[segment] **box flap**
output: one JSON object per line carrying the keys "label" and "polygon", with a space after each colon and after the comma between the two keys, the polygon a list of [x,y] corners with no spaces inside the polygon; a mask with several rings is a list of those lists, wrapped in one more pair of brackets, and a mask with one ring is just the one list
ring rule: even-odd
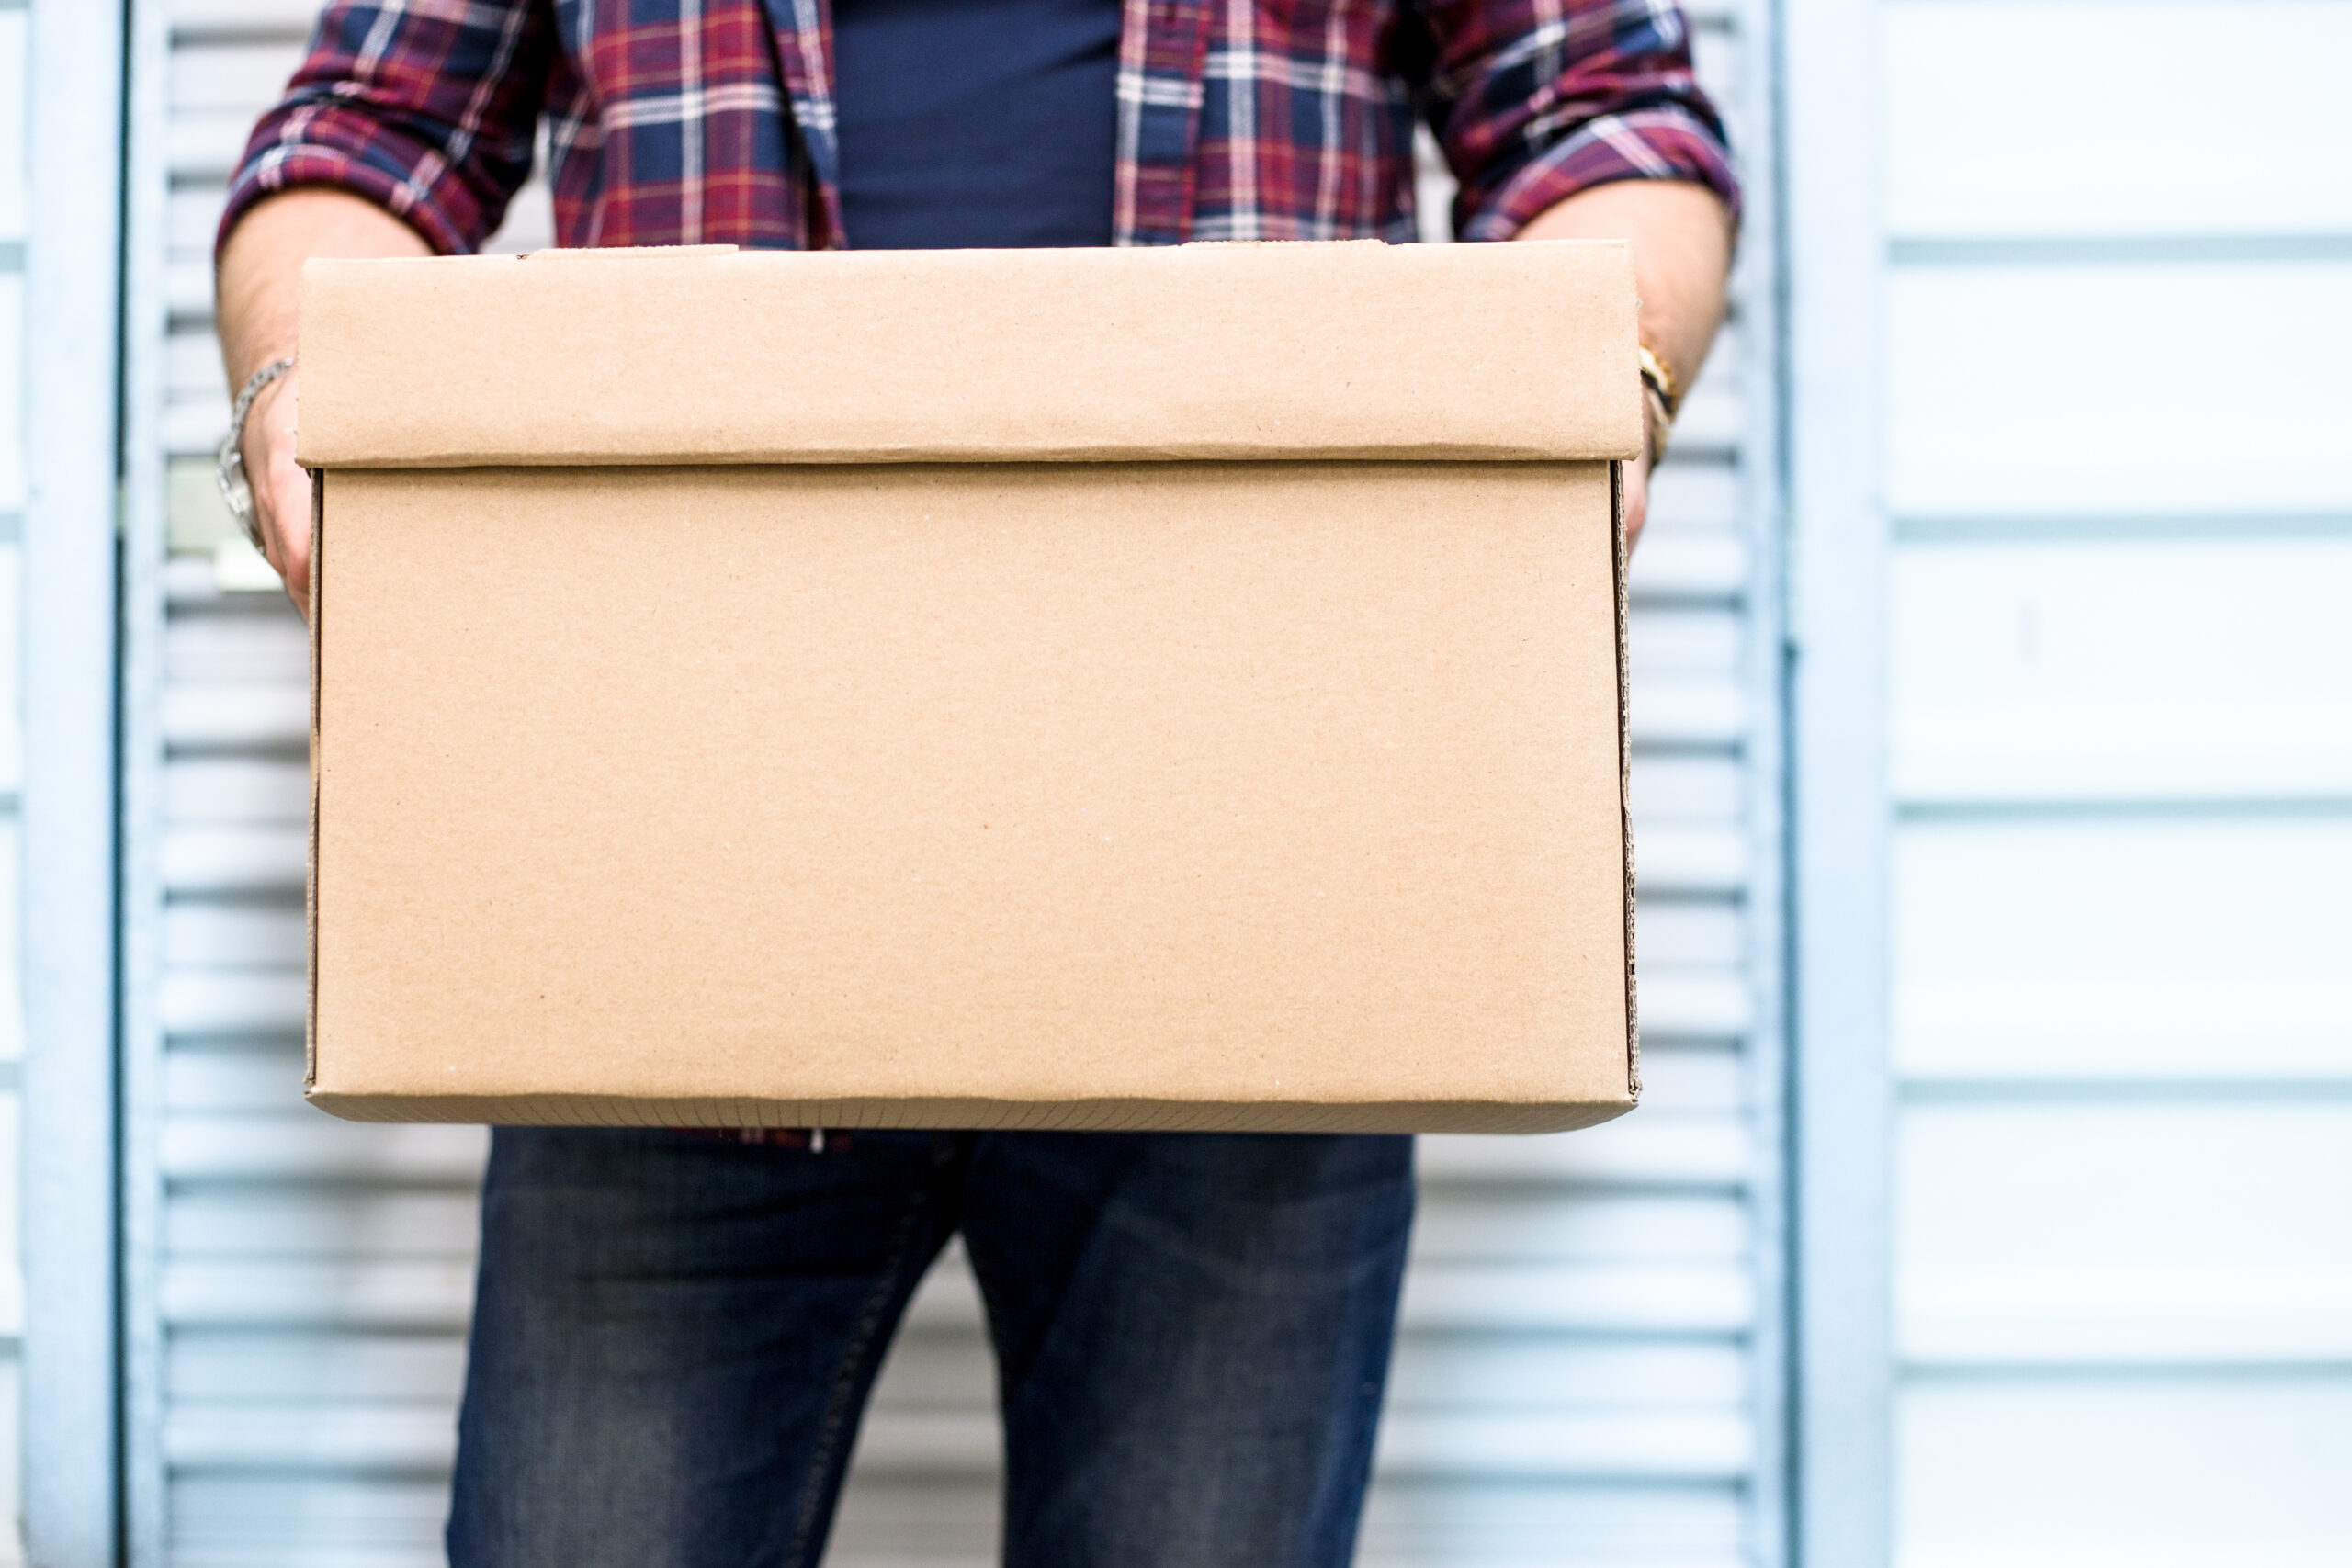
{"label": "box flap", "polygon": [[1616,241],[1426,246],[1352,243],[1193,244],[1171,249],[801,253],[690,249],[413,260],[311,260],[301,283],[300,460],[312,468],[610,464],[1341,457],[1600,460],[1636,457],[1643,434],[1629,247]]}

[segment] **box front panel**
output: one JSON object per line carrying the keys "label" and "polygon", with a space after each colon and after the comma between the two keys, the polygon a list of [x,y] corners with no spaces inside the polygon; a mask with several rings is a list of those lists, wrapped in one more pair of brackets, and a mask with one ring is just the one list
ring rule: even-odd
{"label": "box front panel", "polygon": [[609,1097],[654,1101],[857,1100],[1622,1103],[1625,1096],[1623,902],[1615,624],[1607,470],[1600,466],[1291,464],[337,473],[328,487],[320,699],[318,1087],[327,1097]]}

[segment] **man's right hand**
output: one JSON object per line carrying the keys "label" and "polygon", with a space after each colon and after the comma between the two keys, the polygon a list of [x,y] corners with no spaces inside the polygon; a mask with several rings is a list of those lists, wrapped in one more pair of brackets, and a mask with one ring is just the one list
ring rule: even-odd
{"label": "man's right hand", "polygon": [[299,371],[289,371],[264,389],[248,412],[242,453],[265,556],[283,580],[288,593],[307,621],[310,614],[310,569],[311,517],[311,479],[295,459]]}
{"label": "man's right hand", "polygon": [[[261,367],[293,351],[298,335],[298,285],[302,263],[313,257],[400,257],[429,254],[424,240],[400,220],[359,197],[326,187],[300,187],[267,197],[243,213],[220,250],[217,282],[220,326],[229,388],[234,389]],[[242,453],[266,557],[285,581],[288,592],[307,618],[310,613],[311,491],[310,479],[295,460],[298,372],[290,371],[265,388],[247,412]]]}

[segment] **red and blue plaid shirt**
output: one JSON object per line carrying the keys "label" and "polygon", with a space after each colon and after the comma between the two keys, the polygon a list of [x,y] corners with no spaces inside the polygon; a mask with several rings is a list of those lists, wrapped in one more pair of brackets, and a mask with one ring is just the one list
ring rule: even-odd
{"label": "red and blue plaid shirt", "polygon": [[[1628,177],[1692,180],[1737,201],[1720,120],[1692,78],[1688,19],[1674,0],[1126,0],[1117,81],[1116,243],[1167,243],[1193,239],[1412,238],[1412,132],[1426,118],[1460,182],[1453,225],[1464,239],[1503,239],[1574,191]],[[220,233],[263,195],[296,186],[338,186],[381,203],[442,252],[470,252],[487,240],[530,169],[537,127],[546,120],[558,241],[570,247],[720,243],[793,249],[842,243],[828,0],[334,0],[281,103],[260,121],[232,189]]]}

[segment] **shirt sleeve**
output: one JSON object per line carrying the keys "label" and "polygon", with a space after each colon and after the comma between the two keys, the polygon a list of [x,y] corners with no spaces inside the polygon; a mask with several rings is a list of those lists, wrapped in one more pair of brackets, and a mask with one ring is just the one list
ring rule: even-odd
{"label": "shirt sleeve", "polygon": [[1507,240],[1549,207],[1584,188],[1627,179],[1679,179],[1711,187],[1737,217],[1740,195],[1720,116],[1694,80],[1688,16],[1675,0],[1423,0],[1420,6],[1434,53],[1425,103],[1430,124],[1461,186],[1454,210],[1455,231],[1467,240]]}
{"label": "shirt sleeve", "polygon": [[474,251],[493,232],[530,170],[537,124],[553,47],[553,28],[546,0],[332,0],[317,23],[308,52],[279,104],[259,120],[231,186],[216,247],[252,205],[271,193],[300,186],[337,187],[375,202],[408,223],[442,254]]}

